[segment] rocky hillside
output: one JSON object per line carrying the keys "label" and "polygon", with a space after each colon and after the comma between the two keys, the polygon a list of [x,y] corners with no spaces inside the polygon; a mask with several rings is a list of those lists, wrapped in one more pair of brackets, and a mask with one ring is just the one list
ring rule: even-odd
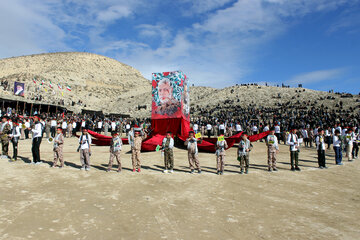
{"label": "rocky hillside", "polygon": [[[23,98],[13,96],[14,81],[26,82],[26,92],[25,99],[30,102],[39,102],[49,104],[62,105],[72,111],[79,112],[84,108],[90,110],[102,111],[106,113],[116,113],[129,114],[133,117],[151,117],[151,86],[150,81],[144,78],[139,71],[132,67],[110,58],[90,53],[70,52],[66,53],[54,53],[34,55],[4,59],[0,60],[0,81],[8,81],[7,89],[0,88],[0,97],[23,100]],[[239,105],[244,106],[248,105],[270,107],[288,103],[300,106],[312,105],[317,106],[324,105],[331,109],[342,105],[343,109],[359,109],[359,95],[352,95],[331,93],[301,88],[288,88],[248,85],[242,86],[238,85],[221,89],[206,87],[191,87],[191,97],[192,116],[200,115],[199,109],[214,109],[225,106],[227,110]],[[66,90],[67,85],[71,86],[71,91]],[[62,89],[57,88],[59,83]],[[51,81],[53,88],[49,87]],[[35,77],[36,84],[32,81]],[[40,85],[43,79],[44,84]]]}
{"label": "rocky hillside", "polygon": [[221,89],[217,89],[206,87],[193,87],[191,90],[191,97],[192,115],[198,115],[199,113],[198,109],[213,109],[217,107],[225,107],[229,109],[234,106],[241,106],[245,107],[249,105],[259,107],[276,107],[287,103],[300,107],[319,106],[323,105],[329,109],[339,110],[340,108],[346,110],[352,110],[359,111],[360,103],[360,96],[356,95],[325,92],[302,88],[287,88],[267,86],[246,85],[242,86],[238,85]]}
{"label": "rocky hillside", "polygon": [[[26,93],[25,98],[29,100],[38,100],[40,97],[42,103],[57,104],[64,102],[64,106],[74,111],[78,112],[82,107],[91,110],[101,110],[107,113],[120,113],[136,115],[146,115],[150,110],[150,102],[145,100],[151,98],[145,96],[150,94],[151,88],[150,82],[142,76],[140,72],[132,67],[110,58],[94,54],[74,52],[69,52],[65,53],[55,53],[34,55],[4,59],[0,60],[0,80],[9,82],[7,91],[0,90],[1,96],[14,97],[12,93],[14,81],[25,82]],[[137,111],[137,106],[133,100],[147,106],[147,110]],[[71,92],[66,89],[67,85],[71,87]],[[32,81],[36,78],[36,84]],[[40,85],[43,80],[44,84]],[[57,86],[60,85],[62,89]],[[50,86],[51,81],[52,89]]]}

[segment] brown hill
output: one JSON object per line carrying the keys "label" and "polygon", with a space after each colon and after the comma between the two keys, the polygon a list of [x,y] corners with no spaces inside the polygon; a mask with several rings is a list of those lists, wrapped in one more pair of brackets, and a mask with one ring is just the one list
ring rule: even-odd
{"label": "brown hill", "polygon": [[[25,98],[13,96],[14,81],[24,82],[26,86],[25,100],[31,102],[40,102],[44,104],[62,105],[72,111],[79,112],[84,108],[89,110],[102,111],[106,113],[116,113],[129,114],[133,117],[151,117],[151,86],[150,81],[144,78],[139,71],[132,67],[110,58],[90,53],[71,52],[34,55],[10,58],[0,60],[0,81],[8,81],[8,87],[5,92],[1,87],[0,96],[4,98],[23,100]],[[250,105],[271,107],[290,102],[308,105],[309,101],[316,106],[324,105],[331,109],[336,107],[342,102],[344,109],[358,107],[360,99],[358,95],[348,95],[331,93],[301,88],[288,88],[248,85],[250,86],[235,86],[219,89],[208,87],[191,87],[191,96],[192,116],[200,115],[198,108],[213,109],[217,106],[229,108],[237,106],[246,106]],[[71,91],[66,91],[66,85],[71,86]],[[38,83],[34,84],[32,78],[36,78]],[[58,83],[62,86],[62,91],[57,87]],[[40,86],[41,80],[45,82],[44,86]],[[48,87],[51,80],[53,88]],[[139,106],[146,106],[146,110],[142,107],[139,111]],[[41,101],[35,99],[41,97]]]}
{"label": "brown hill", "polygon": [[[131,101],[134,99],[144,104],[143,98],[150,93],[151,86],[149,81],[142,76],[140,72],[132,67],[110,58],[94,54],[74,52],[68,52],[64,53],[54,53],[34,55],[10,58],[0,60],[0,80],[7,80],[9,83],[8,91],[0,91],[1,96],[16,99],[23,99],[12,95],[14,81],[25,82],[25,88],[26,90],[25,99],[30,100],[41,96],[41,102],[45,104],[59,104],[60,100],[64,100],[64,106],[73,111],[78,112],[86,105],[85,109],[94,110],[101,110],[106,113],[112,112],[136,115],[144,115],[150,108],[149,102],[147,110],[136,111],[135,104]],[[66,90],[67,85],[71,86],[71,91]],[[31,80],[35,77],[37,81],[36,84]],[[45,83],[43,87],[40,84],[42,79]],[[62,86],[62,90],[58,89],[58,84]],[[82,105],[76,104],[80,101],[84,102]],[[53,88],[49,86],[51,81]]]}

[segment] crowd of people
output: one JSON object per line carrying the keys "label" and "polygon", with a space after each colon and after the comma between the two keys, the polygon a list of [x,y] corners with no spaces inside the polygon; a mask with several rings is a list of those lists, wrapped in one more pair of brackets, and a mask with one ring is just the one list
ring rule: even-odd
{"label": "crowd of people", "polygon": [[[325,152],[331,149],[332,144],[335,155],[335,161],[336,165],[342,165],[342,155],[344,151],[349,162],[357,158],[360,144],[359,125],[359,114],[354,110],[330,110],[323,107],[302,108],[294,106],[290,108],[280,104],[278,109],[258,108],[251,106],[245,108],[237,107],[235,111],[230,112],[225,109],[219,109],[210,115],[209,110],[202,110],[202,116],[191,118],[191,130],[184,146],[188,152],[188,159],[191,174],[196,171],[201,174],[201,168],[198,156],[198,144],[201,144],[204,136],[211,137],[217,137],[216,150],[217,174],[222,175],[224,172],[226,151],[228,147],[226,137],[242,132],[237,151],[237,158],[239,162],[241,174],[249,172],[250,153],[253,147],[247,136],[265,132],[269,134],[259,141],[265,141],[268,154],[268,171],[277,171],[276,158],[281,143],[289,146],[291,171],[300,171],[299,161],[300,147],[311,148],[315,146],[317,151],[319,168],[326,168]],[[41,164],[40,147],[43,137],[53,144],[54,159],[52,167],[64,167],[63,146],[66,138],[77,136],[79,140],[79,149],[81,169],[90,171],[90,164],[92,139],[88,132],[89,129],[98,133],[111,136],[109,164],[107,170],[111,171],[114,159],[119,163],[117,171],[121,172],[120,154],[123,143],[121,137],[125,134],[131,147],[133,171],[141,172],[141,143],[151,132],[151,126],[150,119],[111,118],[102,116],[74,114],[40,114],[33,116],[20,116],[13,112],[3,110],[0,136],[2,147],[2,158],[8,158],[13,161],[17,160],[19,140],[32,138],[32,146],[33,164]],[[173,173],[174,161],[173,149],[175,144],[173,133],[168,132],[164,138],[160,147],[164,157],[164,173]],[[13,147],[13,156],[9,158],[9,146],[10,141]],[[202,137],[196,137],[200,132]]]}

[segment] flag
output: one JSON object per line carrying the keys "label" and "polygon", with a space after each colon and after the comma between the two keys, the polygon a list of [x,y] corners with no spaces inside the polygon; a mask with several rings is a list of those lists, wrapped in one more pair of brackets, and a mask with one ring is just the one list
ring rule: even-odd
{"label": "flag", "polygon": [[36,78],[34,76],[33,81],[36,85]]}
{"label": "flag", "polygon": [[49,84],[50,88],[54,88],[53,87],[51,80]]}
{"label": "flag", "polygon": [[62,89],[62,87],[59,83],[58,85],[58,88],[61,89]]}
{"label": "flag", "polygon": [[48,89],[44,88],[44,91],[47,92],[47,90]]}
{"label": "flag", "polygon": [[68,85],[67,84],[66,89],[69,91],[71,91],[71,87]]}
{"label": "flag", "polygon": [[62,96],[64,96],[64,94],[65,93],[61,92]]}
{"label": "flag", "polygon": [[42,78],[41,83],[41,85],[44,85],[45,82]]}

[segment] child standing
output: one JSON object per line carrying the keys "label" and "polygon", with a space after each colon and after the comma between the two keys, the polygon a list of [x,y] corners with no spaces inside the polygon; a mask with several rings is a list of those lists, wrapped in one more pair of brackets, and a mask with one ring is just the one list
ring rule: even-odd
{"label": "child standing", "polygon": [[216,150],[217,166],[217,174],[219,175],[223,175],[225,163],[225,149],[229,147],[228,146],[226,141],[224,138],[224,134],[222,134],[221,133],[220,138],[224,140],[220,140],[219,142],[219,137],[216,145]]}
{"label": "child standing", "polygon": [[166,173],[171,172],[169,173],[173,173],[174,159],[173,154],[174,140],[171,136],[171,132],[167,132],[166,137],[163,139],[162,144],[162,150],[164,153],[164,162],[165,168],[163,172]]}
{"label": "child standing", "polygon": [[119,137],[117,132],[114,131],[111,133],[112,137],[110,144],[110,156],[107,172],[111,171],[111,170],[113,163],[115,157],[118,164],[118,167],[117,172],[121,172],[122,168],[121,164],[120,155],[121,150],[123,143],[122,144],[122,139]]}
{"label": "child standing", "polygon": [[240,140],[237,153],[238,159],[240,162],[240,174],[243,174],[244,172],[244,164],[245,166],[245,174],[248,174],[249,162],[249,154],[253,147],[250,141],[247,137],[247,134],[245,133],[244,132],[241,136],[241,140]]}
{"label": "child standing", "polygon": [[81,166],[81,170],[84,170],[89,171],[90,169],[90,165],[91,147],[90,149],[92,143],[91,136],[89,136],[87,128],[83,128],[82,130],[82,134],[79,139],[79,146],[78,151],[80,151],[80,158]]}
{"label": "child standing", "polygon": [[55,137],[54,140],[53,148],[54,154],[54,160],[52,165],[53,169],[55,167],[57,167],[57,161],[60,161],[60,168],[64,167],[63,153],[63,149],[64,137],[62,132],[62,128],[57,128],[57,132]]}

